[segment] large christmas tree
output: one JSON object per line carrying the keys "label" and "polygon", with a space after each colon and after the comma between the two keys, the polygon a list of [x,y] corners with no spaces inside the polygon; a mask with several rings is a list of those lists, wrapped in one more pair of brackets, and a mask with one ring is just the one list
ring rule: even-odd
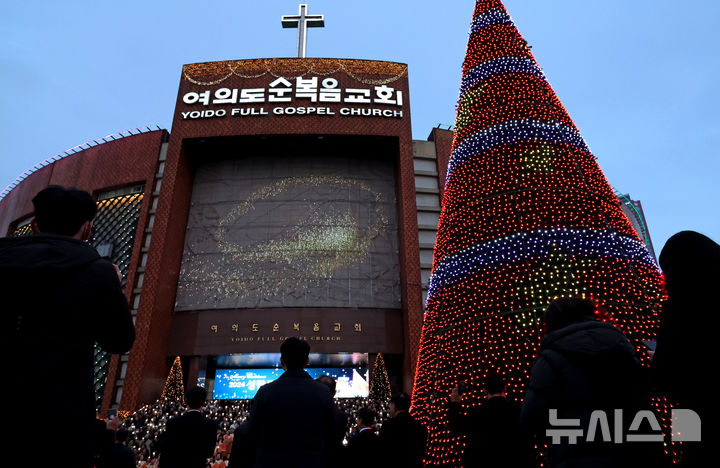
{"label": "large christmas tree", "polygon": [[461,383],[468,385],[467,401],[474,405],[482,401],[481,382],[490,369],[497,369],[507,380],[509,397],[520,402],[543,334],[541,316],[549,302],[556,297],[584,297],[594,299],[606,312],[606,319],[617,325],[633,342],[644,365],[649,360],[642,341],[654,339],[663,295],[662,278],[653,259],[622,212],[620,204],[589,149],[499,0],[480,0],[476,3],[463,70],[453,144],[444,192],[416,376],[412,411],[430,431],[426,461],[433,465],[459,465],[463,440],[446,429],[448,396],[452,388]]}

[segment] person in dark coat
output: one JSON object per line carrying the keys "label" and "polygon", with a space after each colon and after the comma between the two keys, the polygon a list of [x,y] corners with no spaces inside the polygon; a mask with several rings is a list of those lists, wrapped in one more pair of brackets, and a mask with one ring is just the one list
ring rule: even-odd
{"label": "person in dark coat", "polygon": [[159,443],[160,461],[159,468],[204,468],[209,458],[213,456],[216,444],[218,427],[216,422],[205,417],[202,413],[202,408],[207,397],[207,392],[203,387],[195,386],[187,390],[185,398],[189,408],[184,414],[170,419],[167,423],[165,432],[160,436]]}
{"label": "person in dark coat", "polygon": [[486,378],[484,388],[488,397],[481,405],[470,408],[467,414],[462,414],[460,387],[455,387],[451,392],[451,401],[448,414],[450,431],[460,434],[466,434],[468,438],[463,457],[463,467],[468,468],[478,467],[493,468],[505,467],[516,468],[535,466],[529,438],[520,427],[520,408],[505,398],[505,384],[497,373],[491,371]]}
{"label": "person in dark coat", "polygon": [[325,468],[327,449],[332,442],[333,430],[333,407],[332,394],[327,386],[312,379],[303,368],[308,364],[310,347],[308,343],[295,337],[290,337],[281,344],[281,362],[285,372],[276,380],[260,387],[252,402],[250,413],[247,421],[250,441],[256,449],[255,466],[259,468],[281,467],[308,468]]}
{"label": "person in dark coat", "polygon": [[[22,398],[28,404],[8,406],[6,422],[11,429],[2,439],[2,450],[5,464],[15,466],[11,456],[32,453],[37,465],[83,467],[92,466],[94,454],[95,396],[93,387],[94,343],[109,353],[124,353],[130,350],[136,336],[126,298],[121,287],[121,276],[117,266],[104,259],[86,242],[91,236],[92,222],[97,210],[96,203],[88,192],[51,185],[33,197],[34,217],[31,223],[34,236],[0,239],[0,285],[4,308],[0,318],[0,353],[6,357],[4,372],[8,379],[0,397],[6,403]],[[72,436],[72,442],[57,437],[44,439],[41,452],[29,435],[37,431],[38,422],[50,418],[62,421],[62,432]]]}
{"label": "person in dark coat", "polygon": [[116,416],[114,419],[109,419],[107,422],[101,419],[95,419],[95,436],[94,445],[95,449],[94,460],[94,468],[105,468],[108,460],[112,453],[115,442],[115,434],[118,429],[120,421]]}
{"label": "person in dark coat", "polygon": [[349,468],[368,468],[378,465],[379,446],[380,442],[373,428],[375,420],[375,412],[366,407],[364,407],[357,411],[357,431],[349,440],[347,446],[347,462],[346,466]]}
{"label": "person in dark coat", "polygon": [[[667,393],[678,408],[689,409],[697,413],[702,422],[716,420],[717,408],[714,379],[708,367],[708,359],[715,355],[716,332],[720,318],[720,303],[715,296],[720,284],[720,245],[702,234],[692,231],[682,231],[670,237],[661,251],[659,262],[665,276],[667,299],[663,306],[656,348],[653,358],[653,382],[659,390]],[[704,444],[700,442],[683,442],[683,467],[706,466]]]}
{"label": "person in dark coat", "polygon": [[250,443],[248,432],[248,424],[245,422],[239,424],[235,430],[229,458],[229,466],[235,468],[253,468],[255,465],[255,450]]}
{"label": "person in dark coat", "polygon": [[[339,408],[333,400],[333,428],[331,444],[328,448],[327,461],[328,468],[345,467],[345,448],[343,445],[343,441],[347,432],[349,423],[349,418],[347,414]],[[336,392],[336,381],[329,376],[324,375],[317,378],[316,381],[324,384],[329,388],[334,399]]]}
{"label": "person in dark coat", "polygon": [[136,457],[134,452],[126,445],[129,437],[129,433],[127,429],[123,428],[119,428],[115,433],[115,443],[103,467],[108,468],[134,468],[136,465]]}
{"label": "person in dark coat", "polygon": [[380,466],[396,467],[419,468],[423,466],[423,459],[425,454],[427,437],[427,431],[419,422],[415,420],[409,412],[410,404],[410,397],[405,393],[400,393],[390,398],[389,411],[391,418],[384,422],[380,430],[379,441],[380,439],[381,457]]}
{"label": "person in dark coat", "polygon": [[603,410],[608,417],[609,427],[614,428],[614,409],[623,409],[625,429],[638,410],[647,407],[647,378],[635,353],[634,348],[625,335],[612,325],[595,320],[595,305],[592,301],[576,298],[563,298],[552,301],[545,314],[546,334],[541,343],[539,355],[532,369],[528,388],[521,412],[521,423],[543,438],[549,426],[549,410],[556,409],[558,419],[579,419],[581,425],[556,427],[560,429],[580,429],[584,434],[572,445],[567,437],[562,438],[561,443],[549,443],[547,454],[547,467],[621,467],[638,466],[634,450],[642,444],[618,443],[603,441],[601,431],[597,429],[594,443],[585,441],[591,414],[595,410]]}

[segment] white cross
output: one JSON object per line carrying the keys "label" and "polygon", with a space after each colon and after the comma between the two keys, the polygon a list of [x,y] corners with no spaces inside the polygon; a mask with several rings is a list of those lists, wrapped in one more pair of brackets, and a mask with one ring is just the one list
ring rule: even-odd
{"label": "white cross", "polygon": [[307,4],[299,4],[299,15],[283,15],[281,19],[283,28],[298,28],[298,58],[305,58],[306,54],[306,36],[308,27],[324,27],[324,15],[311,15],[307,14]]}

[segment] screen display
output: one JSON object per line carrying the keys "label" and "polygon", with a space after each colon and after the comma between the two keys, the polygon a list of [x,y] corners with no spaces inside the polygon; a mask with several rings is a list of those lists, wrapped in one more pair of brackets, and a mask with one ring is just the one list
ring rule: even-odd
{"label": "screen display", "polygon": [[284,156],[262,155],[204,162],[195,173],[181,272],[178,284],[176,310],[297,307],[396,308],[400,307],[400,282],[394,161],[390,160],[337,156]]}
{"label": "screen display", "polygon": [[[220,369],[216,370],[213,395],[213,399],[249,399],[253,398],[261,386],[277,379],[284,373],[283,369]],[[313,379],[325,375],[332,377],[336,382],[336,397],[342,398],[365,397],[369,396],[368,370],[364,368],[307,368],[306,370]]]}
{"label": "screen display", "polygon": [[[217,368],[277,368],[281,367],[281,353],[244,353],[240,354],[217,355]],[[308,367],[324,368],[347,367],[368,367],[368,353],[310,353]]]}

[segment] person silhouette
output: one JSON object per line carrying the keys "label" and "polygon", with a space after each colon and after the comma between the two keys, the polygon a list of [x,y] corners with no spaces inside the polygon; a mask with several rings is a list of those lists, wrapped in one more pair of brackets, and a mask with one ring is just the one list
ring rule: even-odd
{"label": "person silhouette", "polygon": [[[546,333],[541,343],[538,357],[532,369],[526,395],[521,410],[521,423],[531,432],[542,438],[546,436],[546,431],[551,425],[551,411],[555,411],[557,420],[577,420],[580,424],[576,429],[589,429],[591,415],[598,410],[608,416],[610,427],[614,427],[616,409],[634,415],[640,409],[646,408],[648,399],[647,377],[636,355],[634,346],[622,332],[613,325],[596,320],[596,304],[590,300],[581,298],[560,298],[551,302],[544,314]],[[598,437],[591,441],[583,438],[572,442],[567,438],[549,443],[546,455],[546,467],[623,467],[638,466],[636,448],[628,444],[618,444]]]}
{"label": "person silhouette", "polygon": [[334,430],[332,393],[326,385],[313,379],[303,368],[309,363],[310,344],[296,337],[289,337],[281,345],[281,363],[285,372],[277,379],[260,387],[253,400],[247,423],[249,445],[254,448],[256,468],[287,466],[298,468],[326,468],[327,452],[332,443]]}
{"label": "person silhouette", "polygon": [[[694,411],[703,420],[713,421],[717,413],[716,399],[714,395],[714,380],[707,366],[707,359],[714,354],[715,333],[720,316],[720,303],[714,295],[720,285],[720,245],[705,235],[692,231],[682,231],[670,237],[661,251],[659,262],[665,277],[667,299],[663,305],[661,320],[652,366],[653,382],[657,389],[668,394],[677,407]],[[683,443],[683,467],[706,466],[705,446],[703,442],[688,442]]]}

